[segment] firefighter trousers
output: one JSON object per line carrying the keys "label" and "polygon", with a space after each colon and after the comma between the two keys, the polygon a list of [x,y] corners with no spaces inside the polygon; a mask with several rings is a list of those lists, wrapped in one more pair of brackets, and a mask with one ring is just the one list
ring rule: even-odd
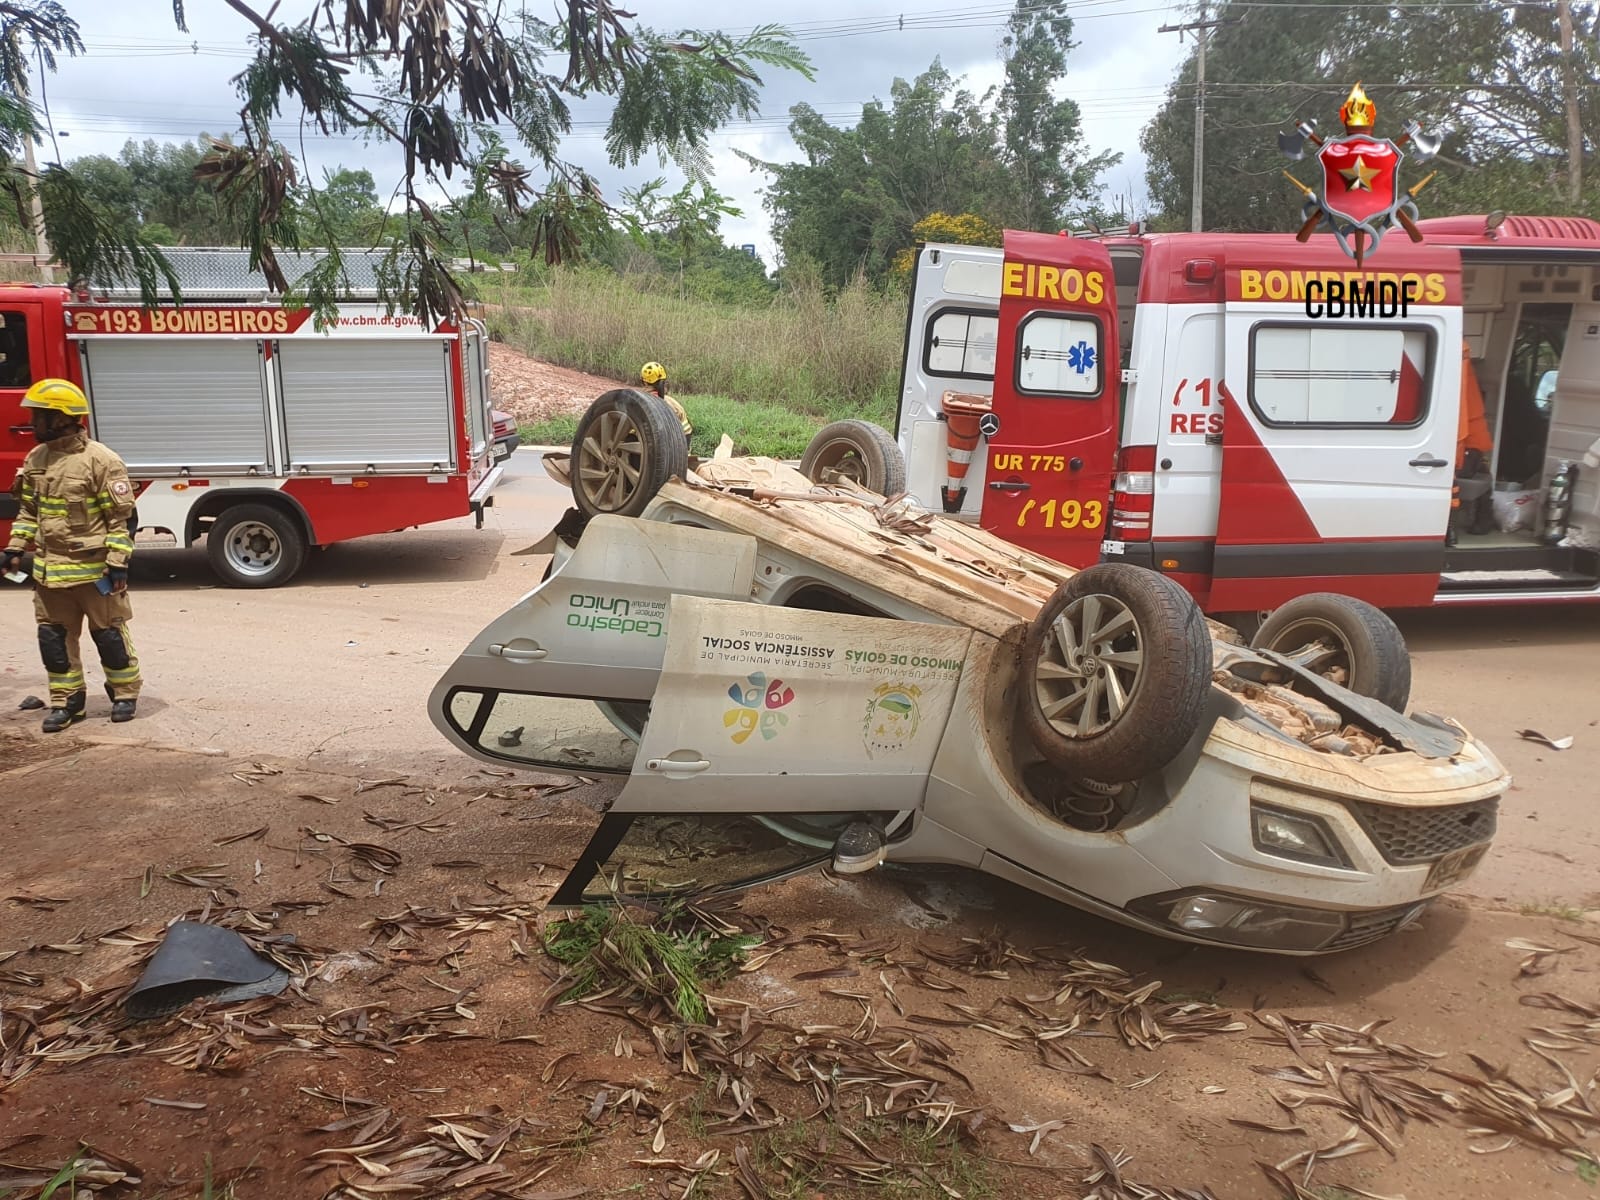
{"label": "firefighter trousers", "polygon": [[48,676],[51,707],[65,707],[69,697],[85,689],[85,677],[79,643],[86,620],[113,700],[136,700],[143,685],[138,660],[127,626],[132,614],[128,593],[103,595],[93,583],[63,588],[34,587],[34,598],[40,653]]}

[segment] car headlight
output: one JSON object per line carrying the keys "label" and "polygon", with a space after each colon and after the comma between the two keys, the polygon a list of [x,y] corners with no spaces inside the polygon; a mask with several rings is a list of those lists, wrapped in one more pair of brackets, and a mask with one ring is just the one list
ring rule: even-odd
{"label": "car headlight", "polygon": [[1295,861],[1333,867],[1350,868],[1352,864],[1331,828],[1319,817],[1301,812],[1293,812],[1252,801],[1251,810],[1253,841],[1255,848],[1266,854]]}
{"label": "car headlight", "polygon": [[1209,895],[1192,895],[1178,899],[1157,916],[1177,930],[1210,940],[1266,949],[1311,951],[1319,948],[1344,931],[1344,916],[1337,912],[1268,903],[1243,898]]}

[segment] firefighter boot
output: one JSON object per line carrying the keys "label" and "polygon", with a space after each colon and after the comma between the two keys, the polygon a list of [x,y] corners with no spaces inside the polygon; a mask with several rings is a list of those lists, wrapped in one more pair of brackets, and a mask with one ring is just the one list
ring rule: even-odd
{"label": "firefighter boot", "polygon": [[123,723],[133,719],[136,711],[136,699],[117,699],[111,684],[104,684],[106,693],[112,704],[111,715],[111,721],[115,723]]}
{"label": "firefighter boot", "polygon": [[85,719],[86,695],[84,691],[80,690],[68,696],[65,707],[57,707],[50,709],[42,723],[42,730],[46,733],[54,733],[65,729],[68,725]]}

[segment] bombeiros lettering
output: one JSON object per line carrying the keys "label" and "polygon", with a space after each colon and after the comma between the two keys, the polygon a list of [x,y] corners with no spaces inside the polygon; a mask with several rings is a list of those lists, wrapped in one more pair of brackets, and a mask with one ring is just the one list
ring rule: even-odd
{"label": "bombeiros lettering", "polygon": [[1237,301],[1288,301],[1306,302],[1314,293],[1325,300],[1330,284],[1339,283],[1346,297],[1357,291],[1365,292],[1367,285],[1386,285],[1409,297],[1409,303],[1443,304],[1447,297],[1446,279],[1442,273],[1314,270],[1268,269],[1240,268],[1237,273]]}

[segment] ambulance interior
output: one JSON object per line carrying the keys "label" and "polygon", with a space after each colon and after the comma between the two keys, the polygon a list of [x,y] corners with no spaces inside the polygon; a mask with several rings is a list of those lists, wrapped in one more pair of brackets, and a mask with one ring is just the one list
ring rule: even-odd
{"label": "ambulance interior", "polygon": [[[1463,449],[1458,447],[1457,484],[1460,505],[1454,512],[1442,589],[1478,587],[1497,580],[1509,587],[1568,587],[1600,579],[1600,267],[1566,262],[1473,262],[1470,250],[1463,253],[1465,368],[1471,370],[1482,398],[1482,423],[1476,423],[1471,385],[1463,387],[1465,447],[1482,448],[1482,459],[1462,465]],[[1576,469],[1569,516],[1562,527],[1547,526],[1545,500],[1564,463]]]}

